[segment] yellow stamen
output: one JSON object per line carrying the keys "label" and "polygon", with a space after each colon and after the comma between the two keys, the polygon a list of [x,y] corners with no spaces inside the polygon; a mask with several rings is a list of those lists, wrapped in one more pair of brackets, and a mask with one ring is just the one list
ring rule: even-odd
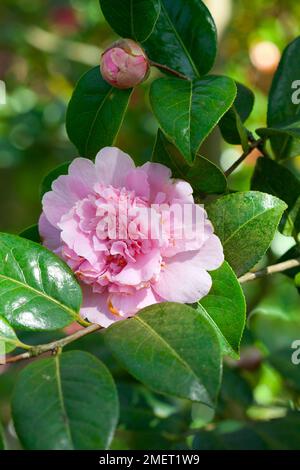
{"label": "yellow stamen", "polygon": [[108,308],[110,312],[114,315],[118,317],[121,317],[120,313],[118,311],[113,305],[110,299],[108,301]]}

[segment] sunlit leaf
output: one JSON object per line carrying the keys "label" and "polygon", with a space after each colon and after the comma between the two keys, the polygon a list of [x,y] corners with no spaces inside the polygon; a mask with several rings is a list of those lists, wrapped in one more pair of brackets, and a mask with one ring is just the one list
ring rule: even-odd
{"label": "sunlit leaf", "polygon": [[0,311],[12,327],[39,330],[52,330],[62,328],[79,318],[79,313],[82,297],[81,290],[68,266],[55,255],[43,247],[35,243],[16,236],[2,233],[0,237]]}

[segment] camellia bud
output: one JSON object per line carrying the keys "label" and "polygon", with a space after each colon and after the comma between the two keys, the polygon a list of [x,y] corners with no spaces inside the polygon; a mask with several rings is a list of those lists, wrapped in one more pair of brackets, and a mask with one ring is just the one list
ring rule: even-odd
{"label": "camellia bud", "polygon": [[101,66],[100,66],[102,75],[105,80],[113,86],[122,89],[132,88],[141,83],[148,77],[150,69],[150,63],[144,51],[140,45],[129,39],[125,39],[113,43],[102,55]]}

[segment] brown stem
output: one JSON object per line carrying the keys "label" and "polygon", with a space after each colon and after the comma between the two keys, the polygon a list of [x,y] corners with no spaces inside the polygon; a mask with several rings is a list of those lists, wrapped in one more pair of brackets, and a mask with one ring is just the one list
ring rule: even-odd
{"label": "brown stem", "polygon": [[227,177],[231,175],[236,169],[251,153],[255,148],[259,148],[262,153],[264,153],[262,148],[263,142],[262,138],[258,140],[255,140],[249,144],[249,149],[242,154],[236,162],[234,162],[232,166],[225,171],[225,176]]}
{"label": "brown stem", "polygon": [[262,277],[276,273],[284,272],[285,271],[296,267],[300,267],[300,258],[296,259],[294,259],[290,260],[270,266],[256,272],[251,273],[251,272],[248,273],[239,278],[239,282],[242,284]]}
{"label": "brown stem", "polygon": [[71,335],[56,341],[51,342],[43,345],[34,346],[28,351],[18,355],[7,358],[6,363],[14,363],[34,357],[38,356],[50,351],[55,352],[61,348],[85,336],[95,332],[102,328],[100,325],[92,324],[84,329],[78,331]]}
{"label": "brown stem", "polygon": [[178,78],[186,80],[190,80],[188,77],[163,64],[158,63],[153,61],[150,61],[150,65],[162,70],[163,70],[177,77]]}
{"label": "brown stem", "polygon": [[[45,344],[32,347],[27,351],[18,355],[7,358],[6,363],[13,363],[39,356],[47,352],[51,352],[55,353],[65,346],[85,336],[100,330],[102,328],[100,325],[92,324],[84,329],[80,330],[73,334],[62,339]],[[241,284],[272,274],[282,272],[296,267],[300,267],[300,258],[290,260],[270,266],[256,272],[246,274],[239,278],[240,285]]]}

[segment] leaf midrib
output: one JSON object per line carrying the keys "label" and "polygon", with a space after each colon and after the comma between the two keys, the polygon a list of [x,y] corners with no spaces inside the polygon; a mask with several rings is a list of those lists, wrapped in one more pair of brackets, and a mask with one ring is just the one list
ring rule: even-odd
{"label": "leaf midrib", "polygon": [[0,274],[0,279],[2,278],[3,279],[16,284],[20,286],[25,289],[27,289],[33,292],[39,296],[44,298],[53,303],[57,304],[60,308],[64,310],[76,319],[78,317],[78,313],[74,311],[70,308],[65,305],[61,304],[59,301],[45,293],[45,292],[40,291],[29,285],[8,276],[6,276],[2,274]]}
{"label": "leaf midrib", "polygon": [[163,2],[163,0],[161,0],[161,9],[165,15],[176,37],[187,57],[193,70],[197,77],[201,76],[200,75],[199,71],[198,71],[194,62],[189,52],[181,38],[178,33],[175,27]]}
{"label": "leaf midrib", "polygon": [[89,142],[92,134],[94,130],[95,124],[98,119],[99,114],[101,111],[108,98],[109,98],[113,91],[114,90],[112,86],[107,93],[105,95],[102,101],[100,106],[98,108],[94,118],[91,124],[89,132],[87,138],[85,146],[85,152],[87,156],[88,154]]}
{"label": "leaf midrib", "polygon": [[143,326],[147,328],[153,336],[158,338],[159,341],[165,345],[167,349],[171,351],[179,362],[189,371],[196,380],[199,385],[201,385],[205,391],[207,395],[207,397],[211,402],[211,398],[206,387],[204,385],[200,380],[196,373],[191,367],[184,359],[179,356],[175,349],[160,335],[146,322],[142,320],[140,316],[136,315],[138,316],[133,317],[133,320],[140,322]]}
{"label": "leaf midrib", "polygon": [[56,356],[55,357],[55,373],[57,384],[58,396],[62,412],[63,421],[69,441],[73,449],[75,448],[73,440],[72,435],[71,429],[68,416],[67,413],[63,395],[61,376],[60,372],[59,355],[58,355]]}

